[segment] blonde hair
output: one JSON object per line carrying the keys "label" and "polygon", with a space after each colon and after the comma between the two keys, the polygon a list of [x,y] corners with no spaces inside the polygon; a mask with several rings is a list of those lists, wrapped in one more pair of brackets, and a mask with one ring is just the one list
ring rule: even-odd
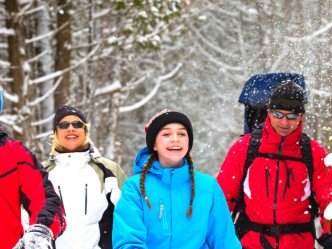
{"label": "blonde hair", "polygon": [[[63,151],[65,150],[60,144],[57,137],[58,136],[57,131],[57,129],[56,128],[53,135],[51,135],[52,139],[51,151],[51,155],[55,156],[56,155],[60,153],[57,151]],[[81,119],[78,119],[84,124],[84,128],[86,137],[84,144],[85,147],[87,144],[91,144],[92,146],[92,142],[90,136],[90,124],[88,124],[84,123]]]}
{"label": "blonde hair", "polygon": [[[145,187],[145,178],[149,169],[157,157],[156,153],[152,153],[144,166],[140,177],[140,191],[148,206],[150,208],[152,207],[151,203],[149,199],[146,194]],[[193,202],[195,195],[195,187],[194,168],[193,161],[191,156],[189,151],[185,157],[188,159],[189,165],[189,171],[191,182],[191,189],[189,207],[187,211],[187,218],[190,219],[192,215],[193,207]]]}

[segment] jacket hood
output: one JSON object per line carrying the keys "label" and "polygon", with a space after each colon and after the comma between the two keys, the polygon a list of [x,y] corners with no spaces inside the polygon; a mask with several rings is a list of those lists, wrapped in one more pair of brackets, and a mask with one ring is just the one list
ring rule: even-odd
{"label": "jacket hood", "polygon": [[[136,155],[134,163],[133,172],[134,174],[138,174],[142,172],[144,166],[148,160],[151,155],[151,154],[149,151],[148,147],[143,147],[145,148],[140,149]],[[149,170],[149,171],[154,173],[157,174],[162,174],[162,168],[159,162],[156,160],[151,166]]]}

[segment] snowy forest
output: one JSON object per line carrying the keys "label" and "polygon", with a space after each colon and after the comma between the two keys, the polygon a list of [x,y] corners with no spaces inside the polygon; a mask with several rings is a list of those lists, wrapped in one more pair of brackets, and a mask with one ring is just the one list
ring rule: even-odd
{"label": "snowy forest", "polygon": [[48,157],[53,129],[53,116],[56,109],[63,104],[73,105],[83,110],[91,124],[91,137],[101,154],[119,163],[130,176],[132,172],[132,163],[137,150],[145,145],[144,123],[155,113],[166,107],[186,113],[193,123],[194,135],[193,157],[198,169],[215,176],[228,149],[236,138],[243,133],[243,107],[237,100],[244,84],[252,75],[269,72],[295,72],[305,75],[309,99],[306,109],[305,132],[320,141],[328,151],[332,153],[332,35],[332,0],[225,0],[221,1],[209,0],[192,1],[184,0],[0,0],[0,88],[4,96],[4,109],[0,115],[0,124],[6,128],[10,135],[20,140],[35,153],[41,161]]}

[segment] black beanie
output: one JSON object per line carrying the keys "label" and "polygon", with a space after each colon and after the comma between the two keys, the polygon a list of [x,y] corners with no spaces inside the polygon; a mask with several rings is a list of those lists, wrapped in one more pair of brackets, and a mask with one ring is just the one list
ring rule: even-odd
{"label": "black beanie", "polygon": [[306,103],[305,94],[303,90],[300,86],[296,84],[292,81],[289,80],[284,83],[282,83],[276,87],[276,88],[272,94],[268,104],[268,109],[278,109],[290,111],[297,113],[305,113],[304,103],[305,104]]}
{"label": "black beanie", "polygon": [[191,123],[188,117],[182,113],[167,109],[164,110],[154,115],[148,122],[145,126],[146,138],[146,144],[150,152],[153,152],[154,142],[155,144],[155,139],[161,128],[170,123],[179,123],[183,125],[186,129],[188,133],[189,139],[189,151],[191,150],[193,143],[193,131]]}
{"label": "black beanie", "polygon": [[64,116],[74,115],[78,117],[86,124],[87,122],[87,120],[82,111],[74,107],[63,105],[56,111],[54,118],[53,126],[54,132],[56,129],[56,127],[62,118],[66,117]]}

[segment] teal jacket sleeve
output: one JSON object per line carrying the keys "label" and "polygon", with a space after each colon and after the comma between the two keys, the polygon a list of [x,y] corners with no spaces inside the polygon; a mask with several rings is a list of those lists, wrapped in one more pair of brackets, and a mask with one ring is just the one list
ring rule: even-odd
{"label": "teal jacket sleeve", "polygon": [[136,177],[133,177],[126,180],[122,188],[121,196],[115,208],[113,218],[113,226],[112,239],[113,249],[125,249],[129,248],[142,249],[147,249],[146,241],[147,233],[145,225],[143,221],[143,208],[141,195],[139,191],[138,185],[135,181]]}
{"label": "teal jacket sleeve", "polygon": [[231,218],[230,212],[227,205],[225,197],[221,189],[216,181],[214,180],[213,192],[214,198],[214,202],[211,209],[209,219],[209,226],[208,230],[207,242],[210,248],[219,249],[241,249],[242,247],[240,242],[237,237],[235,233],[234,225]]}

